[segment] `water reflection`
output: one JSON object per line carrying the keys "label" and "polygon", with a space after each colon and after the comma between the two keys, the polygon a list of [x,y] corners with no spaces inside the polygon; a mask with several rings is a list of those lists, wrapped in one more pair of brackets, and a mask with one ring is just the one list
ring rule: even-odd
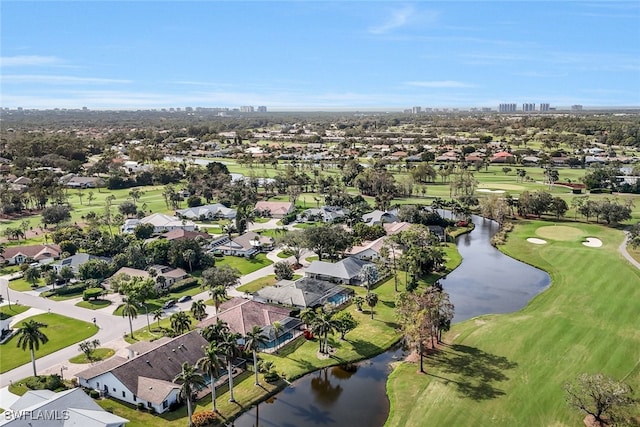
{"label": "water reflection", "polygon": [[[238,418],[233,425],[239,427],[260,426],[290,427],[321,426],[325,425],[350,427],[355,426],[375,427],[384,425],[388,415],[389,403],[385,389],[386,381],[391,369],[389,363],[405,356],[401,348],[397,347],[371,359],[341,367],[326,368],[301,378],[273,398],[253,408]],[[449,292],[456,311],[454,323],[482,314],[510,312],[520,309],[533,297],[550,284],[550,277],[544,272],[506,256],[490,245],[490,239],[498,229],[497,224],[474,216],[476,227],[472,233],[459,237],[457,242],[459,251],[463,258],[463,263],[442,282],[445,289]],[[478,355],[474,354],[472,360],[478,361]],[[483,384],[481,390],[486,391],[487,385]],[[487,359],[494,365],[495,360]]]}

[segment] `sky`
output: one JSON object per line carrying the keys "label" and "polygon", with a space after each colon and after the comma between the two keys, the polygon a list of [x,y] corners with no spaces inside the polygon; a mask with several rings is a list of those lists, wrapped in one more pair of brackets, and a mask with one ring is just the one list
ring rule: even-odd
{"label": "sky", "polygon": [[111,1],[41,1],[3,0],[0,4],[0,106],[4,108],[30,108],[151,109],[177,107],[213,107],[266,106],[269,111],[403,109],[415,106],[436,108],[497,107],[499,103],[550,103],[552,108],[579,104],[589,107],[640,106],[640,2],[540,1],[338,1]]}

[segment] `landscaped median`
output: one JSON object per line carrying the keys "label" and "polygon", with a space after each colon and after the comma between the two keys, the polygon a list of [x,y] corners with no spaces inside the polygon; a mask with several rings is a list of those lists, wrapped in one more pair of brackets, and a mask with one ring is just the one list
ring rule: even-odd
{"label": "landscaped median", "polygon": [[[400,363],[389,378],[387,388],[391,403],[391,413],[386,426],[422,426],[427,419],[429,424],[462,426],[579,425],[584,416],[567,406],[563,386],[582,373],[602,373],[627,383],[636,391],[640,386],[640,336],[638,332],[638,314],[640,310],[640,271],[623,259],[617,250],[623,238],[621,231],[592,224],[564,222],[564,226],[575,228],[576,238],[568,239],[561,235],[553,241],[553,234],[545,245],[534,245],[526,241],[528,237],[538,235],[538,229],[552,224],[541,221],[518,221],[502,249],[505,253],[549,272],[552,277],[552,286],[533,299],[524,309],[514,313],[483,316],[454,325],[445,338],[447,344],[440,351],[430,355],[425,364],[427,375],[419,375],[415,363]],[[582,245],[581,240],[585,235],[601,239],[603,247],[595,248]]]}
{"label": "landscaped median", "polygon": [[[40,345],[40,349],[35,352],[36,358],[42,357],[64,348],[68,347],[92,336],[98,332],[98,327],[91,323],[52,313],[46,313],[30,317],[24,320],[34,320],[48,325],[40,330],[48,337],[48,342]],[[0,346],[0,372],[3,373],[22,365],[30,362],[30,354],[28,350],[23,350],[16,345],[18,337],[14,336],[8,341]],[[19,328],[22,323],[21,321],[13,328]]]}

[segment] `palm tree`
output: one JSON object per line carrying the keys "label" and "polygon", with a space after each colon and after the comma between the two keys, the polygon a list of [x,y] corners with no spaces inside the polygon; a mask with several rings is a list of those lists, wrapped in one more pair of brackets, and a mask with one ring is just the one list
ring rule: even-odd
{"label": "palm tree", "polygon": [[224,335],[228,333],[229,331],[228,325],[220,319],[217,319],[217,323],[208,325],[204,328],[201,333],[204,339],[211,343],[220,341]]}
{"label": "palm tree", "polygon": [[31,282],[31,287],[36,287],[37,280],[41,277],[41,273],[39,269],[34,267],[30,267],[25,270],[24,274],[24,278],[29,282]]}
{"label": "palm tree", "polygon": [[258,371],[257,360],[257,352],[260,348],[260,346],[264,346],[269,338],[263,334],[262,329],[258,326],[253,326],[252,330],[248,332],[245,336],[245,343],[244,347],[245,351],[252,351],[254,363],[255,379],[255,385],[259,385]]}
{"label": "palm tree", "polygon": [[184,260],[188,263],[189,267],[189,271],[191,272],[193,271],[192,266],[194,261],[195,263],[197,256],[196,252],[192,249],[186,249],[183,253],[182,255]]}
{"label": "palm tree", "polygon": [[207,317],[206,306],[205,302],[204,301],[200,299],[201,300],[194,301],[191,306],[190,310],[194,318],[199,321],[203,320]]}
{"label": "palm tree", "polygon": [[302,310],[299,315],[300,319],[307,327],[308,328],[312,325],[317,314],[315,310],[311,308],[307,308],[303,310]]}
{"label": "palm tree", "polygon": [[219,342],[219,346],[221,347],[227,363],[227,371],[230,395],[229,402],[235,402],[233,391],[233,359],[239,355],[239,348],[237,342],[240,337],[240,334],[232,333],[230,332],[223,335],[221,342]]}
{"label": "palm tree", "polygon": [[138,312],[138,307],[137,303],[132,300],[128,299],[124,299],[122,306],[121,304],[122,310],[122,317],[128,317],[130,326],[130,334],[132,340],[134,337],[132,326],[132,319],[137,318]]}
{"label": "palm tree", "polygon": [[34,376],[37,376],[35,360],[35,351],[39,349],[40,344],[44,344],[48,342],[48,338],[40,329],[48,326],[47,325],[33,320],[26,320],[17,333],[18,337],[17,346],[24,350],[28,348],[30,352]]}
{"label": "palm tree", "polygon": [[279,345],[279,333],[283,330],[283,326],[281,322],[277,321],[272,322],[272,326],[275,338],[276,344],[276,350],[278,349]]}
{"label": "palm tree", "polygon": [[353,302],[356,304],[357,308],[358,311],[362,311],[362,307],[365,302],[365,299],[361,296],[356,296],[353,298]]}
{"label": "palm tree", "polygon": [[186,312],[177,312],[172,314],[170,318],[171,327],[176,333],[180,335],[190,330],[191,326],[191,319]]}
{"label": "palm tree", "polygon": [[219,310],[220,305],[227,299],[227,292],[225,286],[220,285],[210,288],[209,293],[213,301],[216,311],[216,317],[217,317]]}
{"label": "palm tree", "polygon": [[323,338],[319,340],[320,353],[328,353],[328,335],[336,330],[336,322],[333,318],[333,312],[326,312],[321,309],[317,309],[317,315],[312,325],[312,329],[313,333]]}
{"label": "palm tree", "polygon": [[187,362],[182,363],[182,372],[175,376],[172,382],[182,382],[180,389],[180,397],[186,400],[188,413],[188,422],[190,427],[193,426],[192,417],[192,396],[194,392],[199,390],[206,386],[205,380],[203,376],[196,372],[195,366],[191,365]]}
{"label": "palm tree", "polygon": [[157,308],[159,309],[154,310],[152,314],[153,314],[153,319],[157,321],[158,327],[159,330],[160,328],[160,320],[162,319],[163,315],[164,314],[162,309],[161,308]]}
{"label": "palm tree", "polygon": [[223,353],[221,348],[215,343],[210,343],[208,347],[203,347],[204,352],[204,356],[199,359],[196,363],[196,366],[203,371],[209,374],[211,381],[210,385],[211,387],[213,412],[217,412],[216,403],[216,389],[215,385],[220,373],[220,369],[222,365],[222,361],[220,357]]}
{"label": "palm tree", "polygon": [[377,304],[378,302],[378,298],[377,294],[373,293],[368,293],[365,298],[367,303],[367,304],[370,308],[371,315],[371,319],[375,318],[374,317],[374,308]]}

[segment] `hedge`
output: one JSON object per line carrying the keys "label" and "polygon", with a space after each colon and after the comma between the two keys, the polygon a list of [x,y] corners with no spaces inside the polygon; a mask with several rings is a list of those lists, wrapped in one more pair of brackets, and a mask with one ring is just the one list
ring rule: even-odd
{"label": "hedge", "polygon": [[100,297],[103,293],[105,289],[99,288],[88,288],[90,289],[86,289],[83,293],[83,300],[86,301]]}
{"label": "hedge", "polygon": [[179,281],[169,286],[169,292],[176,293],[199,285],[198,279],[192,278],[188,278]]}

